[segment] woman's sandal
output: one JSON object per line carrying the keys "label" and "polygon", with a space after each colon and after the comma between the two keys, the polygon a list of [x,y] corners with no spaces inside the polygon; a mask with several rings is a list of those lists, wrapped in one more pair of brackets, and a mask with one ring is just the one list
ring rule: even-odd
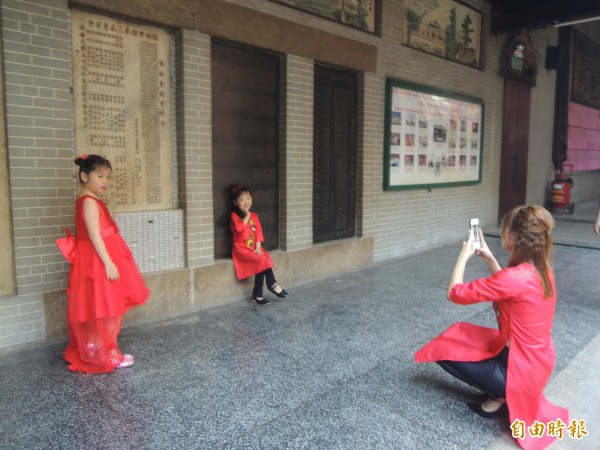
{"label": "woman's sandal", "polygon": [[258,304],[263,305],[267,305],[271,303],[265,298],[261,297],[252,297],[252,301],[253,301]]}
{"label": "woman's sandal", "polygon": [[[284,298],[288,296],[288,293],[280,286],[276,283],[272,286],[268,287],[268,290],[274,294],[281,298]],[[277,287],[281,288],[279,292],[275,291]]]}

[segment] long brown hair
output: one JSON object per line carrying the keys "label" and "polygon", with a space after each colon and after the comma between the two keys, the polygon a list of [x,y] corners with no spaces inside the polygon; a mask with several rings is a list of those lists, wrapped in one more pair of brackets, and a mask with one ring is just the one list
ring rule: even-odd
{"label": "long brown hair", "polygon": [[540,278],[544,293],[544,298],[551,298],[554,294],[549,273],[552,269],[550,264],[553,241],[551,231],[554,226],[554,220],[550,213],[543,207],[535,205],[517,207],[508,212],[502,219],[502,235],[512,237],[512,254],[507,266],[511,267],[528,262],[533,264]]}

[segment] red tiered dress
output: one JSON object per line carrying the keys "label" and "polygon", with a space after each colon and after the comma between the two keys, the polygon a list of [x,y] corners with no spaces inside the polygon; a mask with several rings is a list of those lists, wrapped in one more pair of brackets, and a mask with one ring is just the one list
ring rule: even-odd
{"label": "red tiered dress", "polygon": [[273,267],[273,263],[270,256],[264,248],[261,248],[262,256],[254,253],[257,242],[264,242],[264,238],[261,224],[258,217],[254,212],[250,212],[250,219],[246,225],[235,212],[232,212],[230,217],[231,221],[230,225],[233,235],[233,243],[232,256],[236,273],[239,281]]}
{"label": "red tiered dress", "polygon": [[[556,296],[544,300],[542,286],[534,266],[524,263],[498,272],[488,278],[479,279],[466,284],[455,284],[450,293],[450,298],[454,303],[466,305],[494,300],[493,306],[496,313],[499,330],[462,322],[456,323],[415,353],[415,362],[431,362],[444,360],[457,361],[480,361],[497,356],[506,345],[510,346],[507,371],[506,396],[511,424],[517,420],[525,423],[525,433],[516,440],[523,449],[544,449],[556,439],[552,435],[532,436],[527,431],[536,420],[546,426],[550,422],[555,422],[559,419],[568,426],[569,414],[567,409],[550,403],[543,393],[555,363],[555,350],[551,336]],[[553,291],[556,292],[553,274],[550,273]]]}
{"label": "red tiered dress", "polygon": [[[67,320],[70,341],[64,353],[65,360],[70,363],[69,369],[74,371],[89,372],[110,372],[124,360],[117,343],[117,338],[121,328],[123,315],[131,307],[144,304],[150,293],[129,248],[123,239],[104,202],[91,196],[80,196],[76,203],[76,228],[77,232],[76,249],[69,276]],[[83,204],[88,199],[98,202],[101,235],[108,253],[119,271],[119,279],[115,281],[108,281],[104,265],[98,255],[90,239],[84,219]]]}

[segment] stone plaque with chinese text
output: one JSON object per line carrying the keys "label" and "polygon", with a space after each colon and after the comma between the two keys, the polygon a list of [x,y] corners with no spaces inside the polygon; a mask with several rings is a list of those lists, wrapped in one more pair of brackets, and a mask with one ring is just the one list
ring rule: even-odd
{"label": "stone plaque with chinese text", "polygon": [[170,35],[164,30],[130,23],[78,11],[72,11],[73,47],[73,87],[75,107],[75,134],[77,154],[99,154],[109,159],[113,167],[113,182],[105,199],[113,211],[132,211],[166,209],[172,208],[172,152],[170,88]]}

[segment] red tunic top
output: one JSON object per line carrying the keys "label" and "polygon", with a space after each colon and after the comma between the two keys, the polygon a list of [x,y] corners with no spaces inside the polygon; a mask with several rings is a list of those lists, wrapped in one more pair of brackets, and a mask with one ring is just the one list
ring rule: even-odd
{"label": "red tunic top", "polygon": [[[493,329],[462,322],[452,326],[415,353],[415,361],[420,362],[430,362],[443,360],[464,361],[479,361],[496,356],[508,343],[510,347],[508,360],[506,393],[511,425],[516,419],[525,423],[525,438],[517,440],[521,447],[527,449],[545,448],[553,442],[555,438],[544,433],[542,437],[530,436],[528,429],[536,420],[545,425],[560,419],[568,426],[568,410],[550,403],[542,393],[550,377],[555,361],[555,351],[551,334],[556,299],[555,295],[547,299],[543,299],[543,289],[535,268],[529,264],[521,264],[515,267],[504,269],[487,278],[479,279],[466,284],[455,284],[450,293],[450,298],[453,302],[464,305],[487,301],[494,301],[493,306],[497,316],[499,329]],[[554,276],[550,273],[551,283],[555,293]]]}
{"label": "red tunic top", "polygon": [[246,225],[235,212],[231,212],[231,228],[233,235],[233,241],[232,256],[236,273],[239,280],[241,280],[261,272],[273,266],[272,260],[265,249],[261,247],[262,255],[257,255],[255,252],[257,242],[264,242],[264,238],[261,224],[258,217],[254,212],[250,212],[250,219]]}

